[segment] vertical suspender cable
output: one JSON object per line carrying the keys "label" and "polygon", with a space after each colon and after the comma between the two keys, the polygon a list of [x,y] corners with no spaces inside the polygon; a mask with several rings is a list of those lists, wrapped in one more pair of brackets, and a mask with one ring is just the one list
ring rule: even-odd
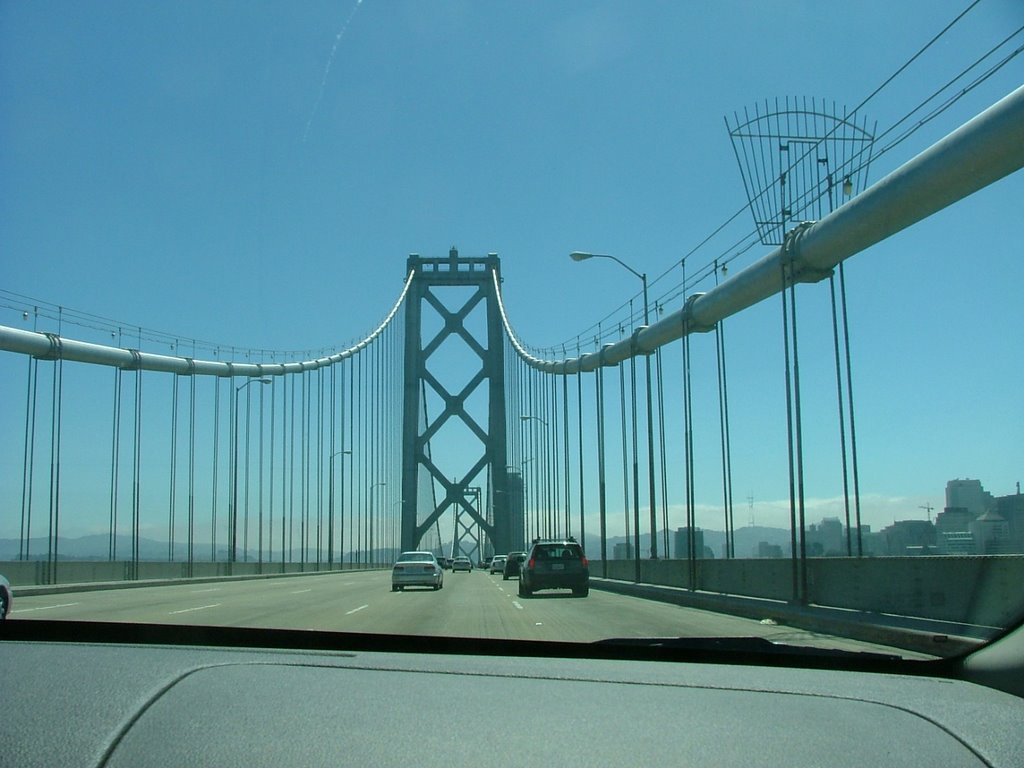
{"label": "vertical suspender cable", "polygon": [[863,543],[860,507],[858,456],[854,414],[855,414],[852,383],[851,354],[850,350],[848,317],[845,282],[844,264],[840,261],[839,268],[839,278],[845,354],[846,358],[847,390],[847,399],[849,415],[851,458],[853,477],[853,488],[856,530],[857,534],[857,557],[863,557]]}
{"label": "vertical suspender cable", "polygon": [[631,546],[629,477],[628,464],[629,456],[627,444],[627,429],[625,397],[625,366],[622,362],[618,364],[619,377],[620,411],[622,461],[623,483],[624,523],[624,538],[627,551]]}
{"label": "vertical suspender cable", "polygon": [[358,412],[358,438],[359,448],[356,456],[359,460],[359,481],[357,489],[357,508],[356,512],[357,522],[357,561],[361,566],[365,561],[365,545],[364,516],[363,512],[365,504],[363,494],[366,484],[366,452],[367,446],[365,438],[365,415],[366,395],[364,353],[362,349],[357,356],[358,366],[359,407]]}
{"label": "vertical suspender cable", "polygon": [[696,550],[695,474],[694,469],[692,391],[690,337],[688,333],[684,338],[682,347],[683,367],[683,377],[685,468],[685,485],[687,537],[688,587],[692,590],[697,589],[696,576],[696,559],[698,554]]}
{"label": "vertical suspender cable", "polygon": [[258,572],[262,573],[262,567],[264,560],[264,444],[264,419],[265,407],[264,386],[259,386],[258,463],[258,541],[257,545],[258,553]]}
{"label": "vertical suspender cable", "polygon": [[132,499],[133,521],[132,566],[132,579],[139,579],[140,545],[141,502],[141,457],[142,405],[142,368],[136,366],[135,393],[134,446],[133,477],[133,495]]}
{"label": "vertical suspender cable", "polygon": [[323,529],[323,455],[324,419],[323,368],[317,368],[317,456],[316,467],[317,509],[316,544],[317,548],[316,569],[320,570],[322,563]]}
{"label": "vertical suspender cable", "polygon": [[348,445],[350,450],[349,457],[349,557],[350,566],[356,563],[355,559],[358,536],[358,532],[355,526],[355,499],[354,492],[356,483],[355,462],[356,445],[355,440],[355,430],[356,414],[354,406],[355,402],[355,356],[349,359],[349,430]]}
{"label": "vertical suspender cable", "polygon": [[662,521],[663,533],[663,549],[664,557],[671,558],[669,543],[669,525],[666,442],[664,389],[662,351],[660,347],[655,351],[656,372],[658,384],[657,389],[659,428],[659,437]]}
{"label": "vertical suspender cable", "polygon": [[562,399],[563,411],[562,415],[563,431],[563,475],[565,502],[565,514],[564,531],[566,536],[571,535],[571,509],[569,429],[568,392],[568,376],[562,375]]}
{"label": "vertical suspender cable", "polygon": [[111,457],[110,506],[108,557],[110,561],[116,560],[117,540],[117,523],[119,455],[121,403],[122,381],[122,369],[118,366],[115,371],[113,398]]}
{"label": "vertical suspender cable", "polygon": [[34,451],[37,393],[38,359],[32,356],[28,360],[27,376],[25,436],[23,466],[21,518],[18,560],[27,560],[29,556],[31,528],[32,492],[34,469]]}
{"label": "vertical suspender cable", "polygon": [[26,458],[27,465],[26,476],[23,487],[23,524],[21,542],[21,559],[26,560],[30,557],[31,539],[32,507],[34,480],[34,467],[38,379],[38,358],[33,358],[29,361],[30,367],[29,398],[31,402],[31,418],[25,417],[28,424]]}
{"label": "vertical suspender cable", "polygon": [[234,384],[234,376],[229,377],[229,387],[228,391],[229,401],[229,477],[227,532],[227,557],[229,562],[233,564],[237,559],[238,481],[238,399],[239,387]]}
{"label": "vertical suspender cable", "polygon": [[834,349],[834,359],[836,371],[836,380],[837,396],[843,491],[845,515],[846,553],[848,557],[852,555],[852,538],[850,509],[849,483],[845,423],[846,419],[842,383],[842,366],[840,352],[840,343],[838,325],[836,292],[834,275],[830,274],[829,282]]}
{"label": "vertical suspender cable", "polygon": [[606,435],[605,424],[604,389],[604,365],[595,369],[595,385],[597,416],[597,460],[600,554],[602,565],[602,577],[607,578],[608,573],[607,542],[607,519],[605,459]]}
{"label": "vertical suspender cable", "polygon": [[[633,484],[633,521],[634,577],[636,582],[641,582],[640,549],[640,504],[638,454],[638,427],[637,404],[636,351],[630,357],[631,405],[632,448]],[[631,327],[634,323],[633,308],[632,301],[630,301],[630,317]],[[630,328],[631,333],[634,328]]]}
{"label": "vertical suspender cable", "polygon": [[559,456],[560,446],[557,376],[548,375],[551,385],[549,392],[547,410],[550,415],[548,434],[550,447],[549,454],[551,483],[550,488],[550,506],[552,510],[551,535],[557,537],[563,535],[561,529],[562,524],[561,495],[561,473]]}
{"label": "vertical suspender cable", "polygon": [[[686,518],[686,529],[688,588],[694,591],[697,587],[696,574],[695,485],[693,453],[693,422],[692,401],[690,335],[688,332],[682,339],[684,436],[685,490]],[[685,295],[686,281],[685,258],[682,263],[682,282]]]}
{"label": "vertical suspender cable", "polygon": [[[295,407],[297,382],[292,379],[290,389],[289,416],[288,481],[288,563],[294,563],[295,559],[294,541],[295,503],[295,424],[296,420]],[[304,374],[300,373],[296,375],[301,378]]]}
{"label": "vertical suspender cable", "polygon": [[[278,377],[274,376],[271,381],[270,426],[269,459],[268,474],[269,478],[268,499],[268,561],[273,564],[274,532],[274,513],[275,469],[276,423],[277,383]],[[282,546],[282,563],[284,562]]]}
{"label": "vertical suspender cable", "polygon": [[301,375],[302,383],[300,409],[301,422],[300,429],[300,561],[302,570],[305,571],[308,556],[309,538],[309,414],[310,387],[308,371],[303,371]]}
{"label": "vertical suspender cable", "polygon": [[797,322],[795,291],[796,281],[792,280],[790,286],[790,298],[793,363],[794,412],[797,485],[798,516],[800,535],[800,594],[802,603],[807,601],[806,530],[802,438],[801,396],[799,366]]}
{"label": "vertical suspender cable", "polygon": [[[583,404],[582,372],[576,372],[577,390],[578,462],[580,536],[579,540],[582,547],[586,548],[585,500],[584,495],[585,489],[584,466]],[[580,349],[577,345],[577,355]]]}
{"label": "vertical suspender cable", "polygon": [[790,343],[789,322],[786,291],[789,280],[786,259],[780,259],[782,274],[782,289],[780,293],[782,306],[786,400],[788,469],[790,498],[790,531],[792,591],[794,601],[800,601],[798,563],[796,511],[796,492],[794,440],[792,376],[790,362]]}
{"label": "vertical suspender cable", "polygon": [[729,407],[727,369],[727,365],[724,336],[724,326],[720,326],[720,332],[722,363],[722,387],[724,407],[726,474],[727,503],[728,513],[728,532],[730,557],[735,558],[735,534],[732,475],[731,468],[731,426],[729,414]]}
{"label": "vertical suspender cable", "polygon": [[342,361],[340,371],[340,420],[339,429],[341,436],[341,445],[339,479],[339,542],[338,557],[339,565],[343,567],[344,563],[344,548],[346,540],[345,531],[345,473],[346,459],[349,454],[345,452],[350,444],[346,438],[346,397],[345,378],[346,370],[344,366],[346,361]]}
{"label": "vertical suspender cable", "polygon": [[[716,356],[718,379],[719,411],[720,423],[724,521],[725,531],[725,558],[734,558],[733,514],[731,478],[731,455],[728,410],[726,359],[723,320],[715,324]],[[714,265],[715,284],[718,285],[718,262],[716,258]]]}
{"label": "vertical suspender cable", "polygon": [[328,463],[329,476],[328,481],[329,492],[328,497],[328,568],[333,571],[334,563],[334,546],[335,542],[334,517],[334,455],[337,447],[336,442],[336,421],[337,399],[336,376],[337,363],[330,366],[330,412],[329,443],[328,452],[330,456]]}
{"label": "vertical suspender cable", "polygon": [[221,378],[217,376],[214,380],[214,400],[212,478],[211,519],[211,563],[216,561],[216,518],[217,508],[219,443],[220,413],[220,396]]}
{"label": "vertical suspender cable", "polygon": [[60,498],[60,462],[63,371],[63,360],[59,335],[60,323],[58,320],[58,334],[51,336],[51,341],[54,346],[54,365],[52,385],[51,430],[51,461],[49,515],[49,538],[48,557],[49,583],[56,583],[58,579],[57,568],[58,556]]}
{"label": "vertical suspender cable", "polygon": [[251,422],[251,398],[252,386],[246,386],[246,411],[244,460],[245,464],[244,480],[245,484],[244,494],[243,537],[243,561],[248,562],[249,546],[248,542],[249,524],[250,471],[250,444]]}
{"label": "vertical suspender cable", "polygon": [[176,475],[177,445],[178,402],[179,388],[179,377],[176,373],[172,375],[171,433],[169,469],[170,473],[168,508],[168,562],[174,562],[174,538]]}
{"label": "vertical suspender cable", "polygon": [[190,398],[189,403],[189,449],[188,472],[189,479],[188,506],[187,569],[187,573],[189,577],[193,576],[195,553],[194,547],[195,541],[195,447],[196,379],[194,374],[190,374],[189,379]]}

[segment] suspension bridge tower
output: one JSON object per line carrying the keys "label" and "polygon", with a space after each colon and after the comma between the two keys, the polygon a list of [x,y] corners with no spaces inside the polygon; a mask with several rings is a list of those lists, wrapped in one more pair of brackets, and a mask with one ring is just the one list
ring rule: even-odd
{"label": "suspension bridge tower", "polygon": [[[495,253],[484,257],[461,257],[453,246],[447,258],[409,257],[407,274],[413,274],[407,298],[405,321],[401,549],[419,549],[422,537],[450,508],[455,516],[455,554],[459,554],[459,537],[480,530],[494,552],[507,552],[522,545],[522,534],[514,532],[510,511],[516,506],[508,491],[504,360],[504,336],[497,295],[500,278],[500,261]],[[449,477],[436,463],[430,443],[444,427],[463,424],[479,442],[479,455],[475,453],[475,440],[462,440],[459,449],[473,451],[471,461],[459,477]],[[464,344],[479,361],[479,367],[470,366],[468,381],[452,392],[430,359],[451,339]],[[436,333],[424,332],[423,318],[425,305],[437,313],[443,326]],[[485,331],[474,333],[468,318],[482,314],[476,309],[482,304]],[[428,393],[439,405],[434,413],[427,413]],[[486,408],[480,406],[480,391],[486,391]],[[422,493],[426,483],[438,493]],[[458,303],[457,309],[447,305],[446,301]],[[483,553],[480,540],[474,542]]]}

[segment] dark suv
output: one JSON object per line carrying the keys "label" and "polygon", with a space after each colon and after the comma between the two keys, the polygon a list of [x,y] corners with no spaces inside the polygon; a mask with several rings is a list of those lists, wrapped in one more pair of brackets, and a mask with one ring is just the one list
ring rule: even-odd
{"label": "dark suv", "polygon": [[519,596],[529,596],[535,591],[545,589],[570,588],[575,596],[584,597],[589,594],[589,563],[579,543],[572,536],[565,539],[535,539],[525,561],[522,565],[519,584]]}
{"label": "dark suv", "polygon": [[518,577],[520,575],[521,567],[526,557],[526,553],[521,551],[514,551],[507,554],[503,572],[503,580],[507,580],[514,576]]}

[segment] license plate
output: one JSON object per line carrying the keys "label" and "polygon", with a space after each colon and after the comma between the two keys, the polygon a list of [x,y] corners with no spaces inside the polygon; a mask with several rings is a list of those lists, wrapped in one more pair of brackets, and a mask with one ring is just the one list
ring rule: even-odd
{"label": "license plate", "polygon": [[560,563],[555,563],[557,564],[552,564],[552,570],[564,570],[564,564]]}

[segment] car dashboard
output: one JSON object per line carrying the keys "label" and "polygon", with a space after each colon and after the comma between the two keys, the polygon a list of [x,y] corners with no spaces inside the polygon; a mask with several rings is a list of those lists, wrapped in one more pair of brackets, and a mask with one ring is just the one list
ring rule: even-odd
{"label": "car dashboard", "polygon": [[[666,661],[649,652],[602,646],[563,647],[455,639],[430,639],[102,624],[58,626],[56,622],[8,622],[0,646],[3,662],[0,764],[14,766],[317,765],[482,765],[503,754],[516,764],[865,766],[1018,766],[1024,751],[1024,698],[965,680],[924,674],[931,662],[816,663],[817,669],[739,657],[728,663]],[[307,650],[255,646],[260,639],[269,644],[306,642]]]}

